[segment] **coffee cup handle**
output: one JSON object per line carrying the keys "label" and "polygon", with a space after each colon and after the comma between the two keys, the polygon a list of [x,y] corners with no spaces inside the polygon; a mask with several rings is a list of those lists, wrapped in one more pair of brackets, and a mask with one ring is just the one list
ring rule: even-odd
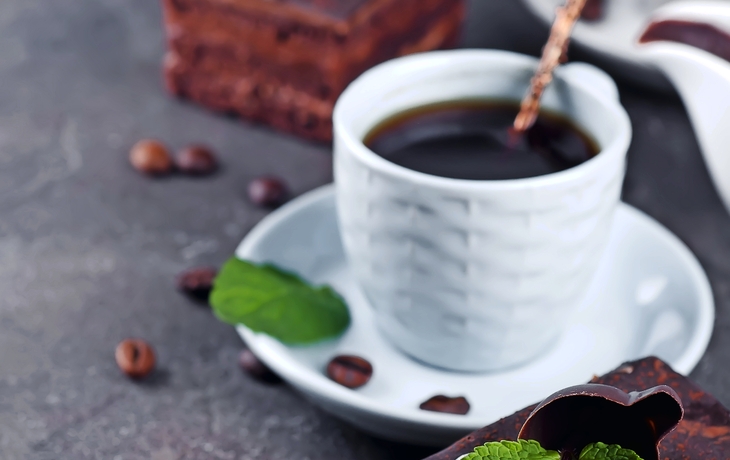
{"label": "coffee cup handle", "polygon": [[591,92],[597,92],[604,97],[608,97],[614,100],[619,100],[619,94],[618,89],[613,79],[604,71],[592,65],[580,62],[575,62],[564,65],[561,70],[561,76],[571,84],[582,87]]}

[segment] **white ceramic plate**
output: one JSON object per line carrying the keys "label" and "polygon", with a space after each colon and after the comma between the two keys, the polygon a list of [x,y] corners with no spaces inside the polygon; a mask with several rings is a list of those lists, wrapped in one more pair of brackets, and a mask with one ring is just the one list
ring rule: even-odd
{"label": "white ceramic plate", "polygon": [[[636,49],[635,43],[644,29],[653,11],[671,0],[604,0],[605,9],[603,17],[595,22],[579,21],[574,29],[573,38],[575,42],[596,52],[601,64],[609,67],[620,75],[640,83],[664,88],[669,84],[661,75]],[[533,12],[547,24],[553,24],[556,7],[564,4],[566,0],[524,0]]]}
{"label": "white ceramic plate", "polygon": [[[379,335],[373,323],[372,312],[350,275],[339,237],[333,187],[325,186],[300,197],[265,218],[243,241],[236,251],[237,257],[257,261],[268,261],[297,272],[311,282],[330,284],[345,297],[351,309],[353,324],[344,336],[336,341],[311,347],[288,347],[271,338],[239,326],[238,331],[251,349],[278,374],[324,410],[372,434],[399,441],[435,445],[446,445],[469,432],[540,400],[558,389],[587,381],[595,374],[603,374],[625,361],[656,354],[681,373],[689,373],[704,353],[713,328],[714,306],[709,283],[697,260],[677,238],[649,217],[623,203],[618,209],[609,246],[586,299],[571,318],[566,318],[567,330],[560,342],[548,355],[523,367],[506,372],[486,374],[467,374],[444,371],[421,364],[399,353]],[[362,355],[374,365],[374,374],[370,382],[359,390],[349,390],[329,380],[322,372],[330,358],[343,353]],[[437,394],[464,395],[472,405],[466,416],[427,412],[417,408],[421,402]]]}

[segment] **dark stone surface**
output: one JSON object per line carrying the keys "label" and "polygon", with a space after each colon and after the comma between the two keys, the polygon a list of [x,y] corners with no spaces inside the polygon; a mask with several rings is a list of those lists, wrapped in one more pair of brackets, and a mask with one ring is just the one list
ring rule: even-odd
{"label": "dark stone surface", "polygon": [[[266,386],[242,374],[236,363],[242,344],[232,328],[221,323],[175,290],[175,274],[195,265],[219,265],[265,212],[247,203],[246,183],[256,175],[271,174],[284,177],[297,195],[331,180],[330,149],[218,116],[166,96],[159,77],[163,43],[159,5],[153,0],[4,0],[0,2],[0,333],[0,456],[3,460],[26,459],[311,459],[419,459],[434,451],[371,439],[318,410],[286,386]],[[713,190],[682,105],[675,95],[657,95],[622,85],[622,98],[634,121],[635,138],[630,157],[624,199],[663,222],[692,248],[709,274],[717,303],[717,326],[709,350],[692,376],[726,405],[730,404],[730,314],[730,220]],[[468,46],[488,46],[538,53],[547,29],[529,16],[515,0],[474,0],[466,40]],[[142,137],[157,137],[176,149],[193,142],[207,143],[218,152],[224,168],[214,177],[196,179],[177,177],[155,180],[138,175],[127,163],[128,148]],[[116,344],[126,337],[142,337],[155,346],[159,367],[153,379],[132,383],[118,371],[113,357]]]}

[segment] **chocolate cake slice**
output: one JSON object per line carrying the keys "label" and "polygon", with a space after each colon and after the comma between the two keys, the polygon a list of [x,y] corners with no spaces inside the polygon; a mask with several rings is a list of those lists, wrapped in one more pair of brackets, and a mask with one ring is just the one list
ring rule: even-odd
{"label": "chocolate cake slice", "polygon": [[421,51],[452,47],[457,44],[463,19],[465,0],[162,0],[168,49],[164,62],[164,70],[167,87],[173,94],[189,98],[214,110],[236,114],[308,138],[322,140],[331,140],[331,115],[335,100],[348,84],[365,70],[387,59]]}
{"label": "chocolate cake slice", "polygon": [[[591,383],[599,383],[616,387],[626,392],[641,390],[659,385],[669,385],[681,399],[684,409],[684,417],[676,428],[667,435],[660,443],[660,459],[665,460],[727,460],[730,456],[730,412],[715,398],[704,391],[689,379],[675,372],[665,363],[657,358],[652,357],[632,362],[626,363],[615,370],[601,377],[594,378]],[[448,448],[424,460],[454,460],[486,442],[504,440],[515,440],[522,426],[536,406],[530,406],[466,436]]]}

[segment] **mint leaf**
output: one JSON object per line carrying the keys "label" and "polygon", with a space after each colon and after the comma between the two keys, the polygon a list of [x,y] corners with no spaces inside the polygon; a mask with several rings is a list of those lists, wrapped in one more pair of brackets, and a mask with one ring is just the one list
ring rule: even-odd
{"label": "mint leaf", "polygon": [[215,280],[209,300],[214,312],[219,319],[230,324],[242,324],[256,332],[263,332],[287,344],[309,344],[340,336],[350,323],[349,311],[344,301],[334,290],[327,286],[313,287],[294,274],[280,269],[270,264],[256,264],[233,257],[225,263]]}
{"label": "mint leaf", "polygon": [[579,456],[579,460],[643,460],[633,450],[622,448],[618,445],[608,445],[601,442],[597,442],[588,445],[582,450]]}
{"label": "mint leaf", "polygon": [[461,457],[460,460],[560,460],[560,456],[558,452],[544,449],[537,441],[531,440],[519,440],[517,441],[509,441],[489,442],[475,448],[474,452]]}

